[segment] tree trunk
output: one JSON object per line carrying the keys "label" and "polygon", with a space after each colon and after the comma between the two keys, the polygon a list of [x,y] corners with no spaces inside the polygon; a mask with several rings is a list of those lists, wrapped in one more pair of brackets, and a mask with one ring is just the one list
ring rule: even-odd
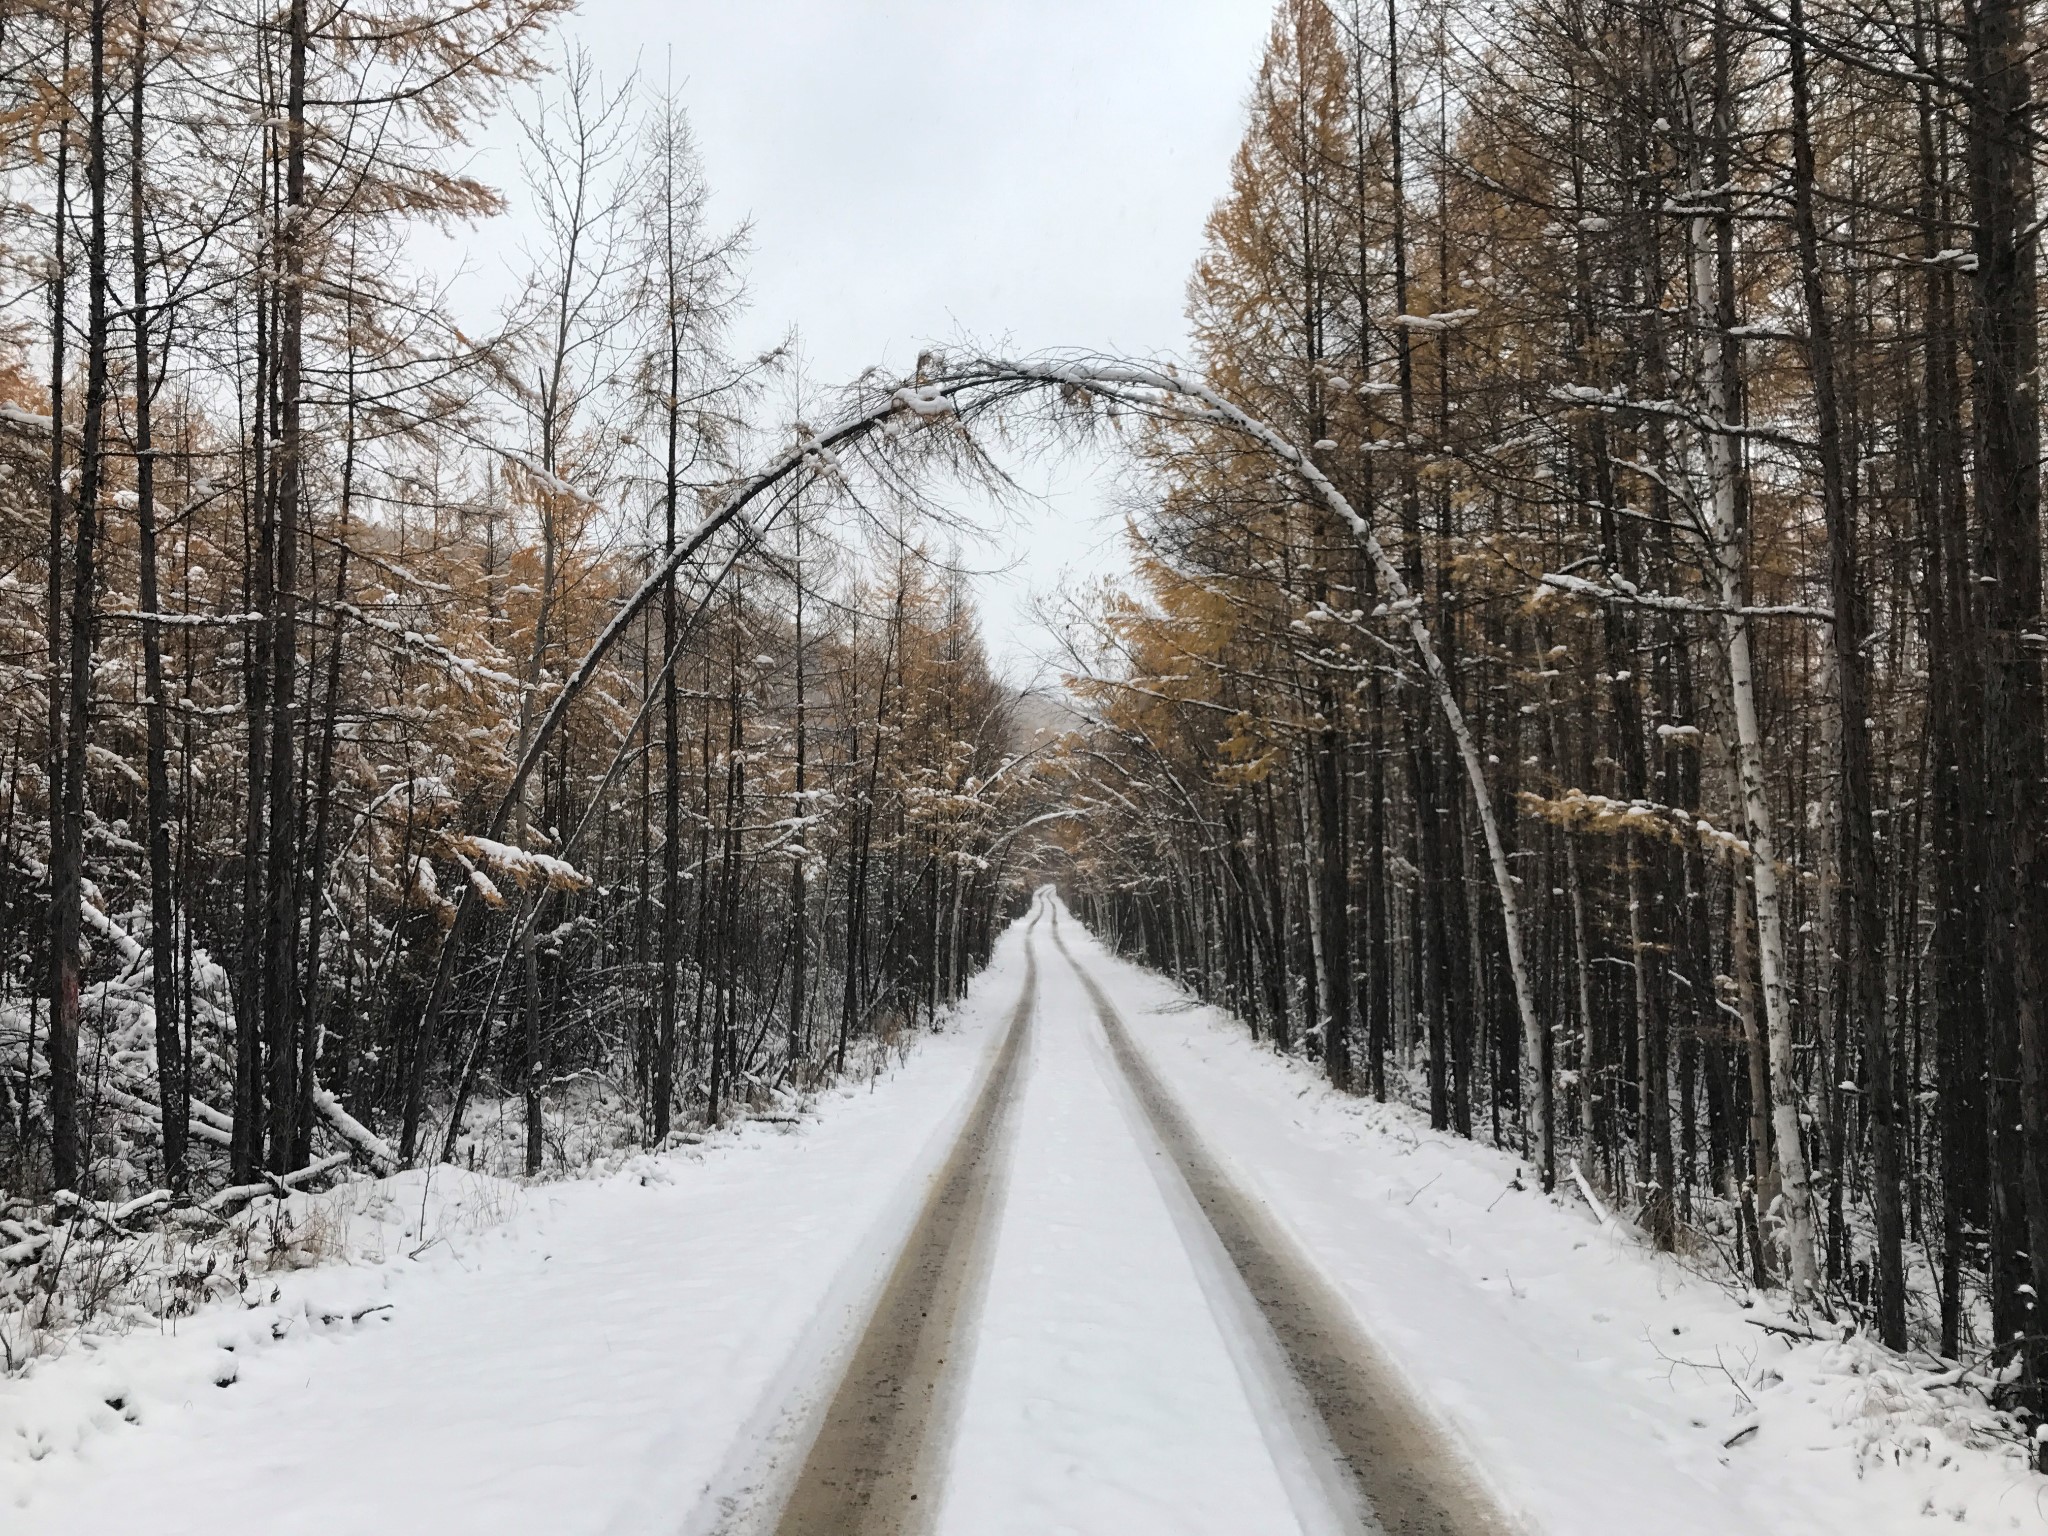
{"label": "tree trunk", "polygon": [[[1748,603],[1746,541],[1740,510],[1740,475],[1734,431],[1738,404],[1726,360],[1725,339],[1732,322],[1716,258],[1718,221],[1728,217],[1724,210],[1697,213],[1687,222],[1703,408],[1712,424],[1702,429],[1712,517],[1711,559],[1728,680],[1740,796],[1748,841],[1766,1026],[1769,1039],[1772,1108],[1792,1289],[1802,1300],[1816,1296],[1819,1282],[1809,1176],[1799,1112],[1791,1005],[1786,986],[1786,956],[1772,817],[1767,798],[1762,732],[1758,712]],[[1689,198],[1702,210],[1725,201],[1713,191],[1703,161],[1697,155]],[[1717,89],[1709,105],[1719,119],[1725,92]],[[1717,35],[1725,32],[1726,22],[1717,16]]]}
{"label": "tree trunk", "polygon": [[1842,945],[1844,1004],[1860,1025],[1865,1060],[1860,1083],[1871,1143],[1870,1187],[1875,1234],[1875,1309],[1880,1339],[1891,1349],[1907,1346],[1896,1111],[1885,995],[1885,934],[1873,824],[1869,685],[1856,524],[1847,470],[1850,459],[1838,393],[1832,317],[1822,273],[1815,197],[1810,85],[1802,0],[1790,0],[1788,36],[1793,117],[1793,215],[1798,245],[1826,529],[1838,712],[1841,869],[1847,909]]}
{"label": "tree trunk", "polygon": [[2042,664],[2036,632],[2041,620],[2039,361],[2030,12],[2022,0],[1984,0],[1967,11],[1968,155],[1974,233],[1972,414],[1977,446],[1975,485],[1987,660],[1982,715],[1990,820],[1984,894],[1990,1036],[1991,1284],[1995,1337],[2025,1336],[2029,1377],[2038,1383],[2044,1372],[2039,1296],[2048,1294],[2048,1018],[2048,806],[2044,806]]}
{"label": "tree trunk", "polygon": [[154,449],[152,434],[153,379],[144,196],[145,123],[149,6],[144,0],[137,6],[130,108],[130,225],[135,383],[134,437],[141,629],[146,697],[146,817],[150,896],[150,958],[165,1182],[176,1196],[187,1190],[186,1147],[189,1114],[177,982],[177,921],[170,833],[171,807],[168,767],[168,727],[161,639]]}
{"label": "tree trunk", "polygon": [[[52,223],[50,396],[52,425],[49,446],[46,640],[49,656],[46,680],[48,755],[47,763],[50,897],[47,918],[49,1014],[44,1049],[50,1073],[49,1107],[52,1147],[51,1176],[55,1188],[69,1188],[77,1181],[76,1074],[78,913],[70,899],[70,885],[60,877],[68,853],[63,814],[69,759],[66,737],[67,665],[64,622],[69,501],[65,485],[65,406],[69,299],[68,228],[70,220],[69,177],[70,124],[59,134],[55,165],[55,210]],[[35,1040],[32,1015],[23,1064],[23,1119],[28,1120]],[[65,11],[59,67],[68,82],[72,56],[71,11]]]}

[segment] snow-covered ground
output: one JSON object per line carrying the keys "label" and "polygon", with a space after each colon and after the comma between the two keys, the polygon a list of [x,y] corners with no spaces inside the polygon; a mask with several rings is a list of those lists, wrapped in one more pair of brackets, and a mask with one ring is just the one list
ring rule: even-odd
{"label": "snow-covered ground", "polygon": [[[471,1199],[431,1197],[419,1224],[424,1175],[407,1175],[368,1219],[389,1224],[390,1260],[281,1273],[255,1308],[205,1308],[168,1335],[134,1333],[0,1382],[0,1531],[78,1536],[288,1533],[391,1536],[395,1532],[674,1532],[707,1490],[743,1476],[755,1446],[850,1335],[966,1105],[1022,971],[1021,935],[1013,933],[947,1030],[922,1040],[902,1067],[822,1097],[817,1114],[796,1128],[756,1124],[596,1181],[471,1188]],[[432,1176],[437,1191],[469,1178],[443,1169]]]}
{"label": "snow-covered ground", "polygon": [[1534,1532],[1594,1536],[1653,1529],[1661,1536],[1880,1536],[1931,1529],[2048,1531],[2048,1480],[2033,1474],[1974,1401],[1860,1340],[1824,1345],[1770,1334],[1755,1323],[1776,1320],[1642,1245],[1626,1228],[1600,1222],[1574,1195],[1542,1196],[1514,1156],[1434,1132],[1413,1111],[1334,1094],[1306,1063],[1281,1058],[1159,978],[1116,959],[1069,921],[1066,942],[1113,998],[1149,1059],[1236,1179],[1263,1200],[1346,1298],[1371,1336],[1460,1440],[1505,1507]]}
{"label": "snow-covered ground", "polygon": [[[891,1072],[825,1096],[801,1125],[752,1125],[600,1179],[527,1188],[443,1170],[317,1196],[332,1263],[267,1275],[247,1304],[206,1306],[175,1329],[100,1340],[0,1382],[0,1531],[88,1536],[321,1532],[661,1533],[712,1530],[825,1390],[963,1118],[1023,980],[1025,934],[1017,929],[951,1022]],[[1866,1345],[1788,1341],[1751,1325],[1762,1316],[1566,1197],[1537,1194],[1510,1155],[1433,1134],[1410,1112],[1342,1097],[1158,979],[1109,957],[1063,913],[1060,928],[1216,1155],[1298,1242],[1532,1535],[1815,1536],[2048,1529],[2047,1484],[1986,1436],[1983,1416]],[[1040,924],[1038,1007],[979,1310],[971,1315],[938,1521],[945,1533],[1284,1533],[1323,1526],[1312,1473],[1278,1412],[1246,1314],[1121,1081],[1078,981]]]}

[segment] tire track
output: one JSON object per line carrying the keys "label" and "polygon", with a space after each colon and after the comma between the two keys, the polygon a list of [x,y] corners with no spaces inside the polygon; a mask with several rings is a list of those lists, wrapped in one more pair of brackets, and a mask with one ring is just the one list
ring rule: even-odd
{"label": "tire track", "polygon": [[1054,915],[1053,942],[1088,994],[1115,1060],[1162,1149],[1173,1162],[1274,1336],[1285,1362],[1309,1401],[1348,1480],[1387,1536],[1504,1536],[1513,1529],[1386,1361],[1361,1334],[1348,1308],[1258,1202],[1239,1189],[1223,1171],[1133,1041],[1121,1016],[1094,978],[1070,953]]}
{"label": "tire track", "polygon": [[991,1072],[889,1277],[834,1394],[775,1528],[777,1536],[905,1536],[928,1529],[937,1509],[936,1482],[969,1321],[979,1300],[999,1196],[1000,1155],[1025,1075],[1021,1071],[1036,1001],[1035,911],[1026,933],[1026,975]]}

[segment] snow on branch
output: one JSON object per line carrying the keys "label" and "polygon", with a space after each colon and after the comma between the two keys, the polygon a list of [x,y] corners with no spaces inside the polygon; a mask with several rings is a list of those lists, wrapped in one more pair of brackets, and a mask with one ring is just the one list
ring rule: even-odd
{"label": "snow on branch", "polygon": [[165,627],[204,628],[247,626],[264,622],[264,615],[255,612],[206,614],[187,614],[126,609],[110,609],[100,613],[101,619],[128,622],[151,622]]}
{"label": "snow on branch", "polygon": [[504,897],[496,885],[484,871],[476,867],[475,863],[465,855],[457,853],[456,858],[463,868],[473,890],[492,910],[502,910],[506,905]]}
{"label": "snow on branch", "polygon": [[1528,813],[1565,828],[1607,835],[1634,833],[1684,845],[1697,844],[1704,851],[1735,860],[1749,860],[1754,852],[1746,839],[1721,829],[1693,812],[1645,800],[1624,800],[1574,789],[1554,798],[1523,790],[1517,798]]}
{"label": "snow on branch", "polygon": [[568,481],[538,465],[521,453],[498,445],[489,445],[492,451],[525,474],[549,493],[583,506],[588,510],[608,514],[613,510],[610,506],[592,497]]}
{"label": "snow on branch", "polygon": [[1735,610],[1715,603],[1629,589],[1619,578],[1607,586],[1572,575],[1560,573],[1545,573],[1538,577],[1538,590],[1534,600],[1540,600],[1551,589],[1598,601],[1659,611],[1715,616],[1737,613],[1745,617],[1791,617],[1831,622],[1833,617],[1829,610],[1809,605],[1745,605]]}
{"label": "snow on branch", "polygon": [[1564,405],[1633,412],[1679,421],[1705,433],[1752,440],[1800,451],[1813,451],[1816,443],[1781,427],[1752,422],[1736,423],[1718,419],[1706,412],[1674,400],[1646,400],[1629,396],[1622,385],[1605,392],[1585,385],[1561,385],[1547,391],[1550,399]]}
{"label": "snow on branch", "polygon": [[316,1086],[312,1095],[313,1106],[332,1130],[350,1149],[353,1155],[361,1157],[378,1174],[387,1175],[398,1171],[399,1159],[387,1142],[352,1117],[328,1089]]}
{"label": "snow on branch", "polygon": [[437,660],[458,673],[509,688],[518,689],[523,686],[519,679],[462,656],[426,634],[389,620],[378,618],[352,603],[329,601],[321,606],[355,619],[366,626],[391,636],[406,648],[421,652]]}
{"label": "snow on branch", "polygon": [[1475,307],[1436,312],[1428,315],[1402,314],[1393,317],[1389,324],[1397,327],[1414,331],[1437,332],[1447,331],[1476,317],[1479,312]]}
{"label": "snow on branch", "polygon": [[[509,876],[522,890],[531,889],[536,881],[549,890],[576,891],[588,888],[593,882],[565,860],[549,855],[530,851],[483,836],[460,834],[451,840],[459,852]],[[478,895],[490,898],[480,889]]]}
{"label": "snow on branch", "polygon": [[[160,1107],[108,1083],[99,1085],[94,1091],[95,1097],[131,1115],[135,1115],[160,1126],[162,1121]],[[232,1145],[231,1129],[221,1128],[194,1112],[188,1121],[189,1134],[225,1149]],[[194,1111],[199,1107],[194,1100]]]}
{"label": "snow on branch", "polygon": [[893,402],[928,424],[957,414],[955,403],[935,385],[903,386],[895,390],[890,397]]}
{"label": "snow on branch", "polygon": [[284,1195],[298,1187],[347,1164],[353,1155],[348,1152],[340,1152],[315,1161],[284,1175],[265,1174],[263,1182],[221,1188],[205,1202],[202,1209],[214,1215],[223,1215],[255,1199],[268,1195]]}

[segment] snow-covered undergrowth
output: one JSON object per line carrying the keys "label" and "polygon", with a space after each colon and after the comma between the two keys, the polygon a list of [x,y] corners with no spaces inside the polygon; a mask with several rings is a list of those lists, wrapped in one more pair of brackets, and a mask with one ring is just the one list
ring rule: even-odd
{"label": "snow-covered undergrowth", "polygon": [[[517,1342],[556,1325],[559,1308],[591,1306],[584,1323],[603,1323],[602,1283],[583,1296],[536,1298],[529,1283],[554,1270],[564,1227],[583,1227],[571,1258],[601,1273],[607,1253],[660,1253],[681,1287],[720,1268],[712,1253],[759,1245],[762,1267],[740,1290],[757,1290],[814,1262],[802,1242],[753,1231],[755,1215],[803,1197],[803,1184],[770,1191],[781,1162],[839,1142],[876,1154],[878,1187],[841,1189],[835,1239],[845,1248],[864,1236],[905,1170],[888,1162],[921,1152],[980,1057],[979,1000],[1015,986],[997,978],[931,1034],[923,1030],[855,1051],[844,1082],[815,1094],[768,1097],[719,1128],[682,1129],[667,1153],[638,1151],[635,1125],[597,1082],[548,1102],[549,1177],[531,1183],[491,1171],[517,1166],[524,1135],[518,1102],[473,1104],[457,1162],[253,1200],[223,1219],[169,1219],[154,1229],[118,1231],[84,1211],[40,1230],[44,1251],[15,1270],[16,1293],[0,1295],[0,1346],[15,1363],[0,1379],[0,1509],[30,1509],[34,1530],[79,1527],[44,1512],[48,1488],[79,1495],[101,1475],[118,1479],[131,1453],[218,1461],[220,1475],[237,1475],[214,1415],[251,1419],[259,1439],[277,1430],[255,1399],[308,1384],[331,1343],[390,1335],[387,1392],[407,1393],[417,1350],[452,1350],[457,1381],[482,1363],[475,1339],[451,1344],[454,1327],[510,1314],[499,1347],[516,1375]],[[786,1337],[737,1334],[773,1369],[817,1312],[823,1288],[845,1264],[840,1252],[810,1274],[819,1289],[786,1310]],[[494,1411],[550,1420],[559,1402],[514,1390],[496,1403],[458,1401],[454,1421]],[[714,1358],[698,1320],[664,1338],[668,1373]],[[214,1509],[196,1500],[167,1530],[211,1530]],[[720,1201],[738,1190],[711,1228],[685,1213]],[[858,1181],[863,1157],[852,1155],[841,1178]],[[392,1432],[417,1441],[416,1425],[399,1418]],[[264,1528],[253,1492],[247,1529]],[[270,1507],[294,1494],[271,1487]]]}
{"label": "snow-covered undergrowth", "polygon": [[[553,1084],[542,1105],[543,1177],[589,1177],[615,1168],[644,1150],[647,1142],[646,1095],[637,1085],[595,1072],[583,1072]],[[520,1178],[527,1146],[523,1099],[515,1093],[477,1094],[468,1104],[451,1160],[457,1167]],[[828,1081],[800,1088],[781,1083],[749,1082],[742,1102],[727,1106],[724,1118],[789,1123],[811,1111],[817,1087],[828,1086]],[[849,1040],[845,1083],[862,1085],[903,1064],[922,1032],[922,1027]],[[703,1127],[693,1125],[671,1135],[672,1146],[694,1145],[703,1138]],[[699,1085],[692,1081],[682,1097],[697,1099]],[[445,1120],[432,1138],[437,1145],[445,1136]]]}
{"label": "snow-covered undergrowth", "polygon": [[[527,1138],[521,1098],[494,1094],[472,1100],[450,1166],[377,1179],[351,1163],[349,1152],[328,1153],[288,1180],[306,1187],[279,1194],[229,1189],[188,1206],[175,1206],[165,1190],[128,1199],[38,1206],[0,1189],[0,1379],[34,1370],[38,1363],[76,1349],[97,1350],[109,1338],[139,1327],[163,1329],[210,1303],[256,1298],[276,1274],[331,1263],[382,1263],[409,1237],[491,1225],[519,1201]],[[543,1181],[604,1177],[643,1157],[645,1132],[640,1096],[594,1072],[557,1084],[543,1103]],[[764,1089],[728,1111],[725,1128],[747,1121],[794,1125],[813,1109],[816,1093]],[[846,1083],[866,1084],[905,1060],[915,1035],[852,1042]],[[698,1146],[707,1132],[698,1126],[673,1133],[670,1147]],[[389,1148],[363,1131],[381,1158],[391,1158]]]}
{"label": "snow-covered undergrowth", "polygon": [[490,1176],[442,1168],[343,1183],[326,1191],[260,1198],[221,1225],[205,1229],[171,1224],[155,1232],[126,1236],[67,1224],[27,1293],[9,1296],[0,1313],[0,1340],[18,1369],[0,1384],[0,1499],[27,1486],[30,1469],[49,1458],[78,1452],[96,1437],[207,1391],[233,1386],[250,1355],[289,1338],[374,1326],[391,1315],[386,1293],[395,1266],[451,1262],[525,1205],[527,1189]]}
{"label": "snow-covered undergrowth", "polygon": [[1662,1536],[1724,1536],[1740,1530],[1799,1536],[1868,1536],[1941,1527],[1987,1532],[2048,1530],[2048,1480],[2030,1471],[2014,1423],[1986,1405],[1982,1383],[1942,1362],[1902,1358],[1818,1320],[1788,1316],[1775,1296],[1743,1293],[1647,1246],[1627,1225],[1593,1211],[1568,1178],[1547,1198],[1515,1155],[1432,1131],[1420,1113],[1332,1092],[1311,1064],[1275,1054],[1220,1011],[1198,1005],[1169,982],[1113,957],[1071,921],[1067,940],[1113,994],[1142,1047],[1233,1175],[1266,1200],[1530,1528],[1559,1536],[1655,1529]]}

